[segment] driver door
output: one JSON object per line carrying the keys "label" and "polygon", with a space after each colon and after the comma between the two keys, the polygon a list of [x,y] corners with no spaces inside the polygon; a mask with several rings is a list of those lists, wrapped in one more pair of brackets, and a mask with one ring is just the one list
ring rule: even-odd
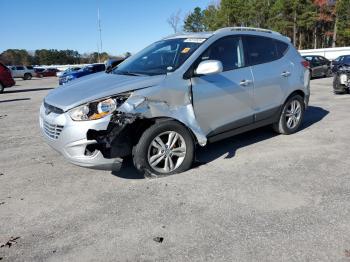
{"label": "driver door", "polygon": [[196,118],[203,131],[209,136],[219,134],[245,125],[252,124],[254,119],[254,110],[253,89],[254,87],[253,78],[250,67],[246,67],[245,63],[242,40],[240,36],[229,36],[220,39],[213,43],[199,58],[196,64],[197,66],[201,61],[210,60],[220,60],[223,66],[223,72],[211,75],[194,76],[191,80],[192,84],[193,102]]}

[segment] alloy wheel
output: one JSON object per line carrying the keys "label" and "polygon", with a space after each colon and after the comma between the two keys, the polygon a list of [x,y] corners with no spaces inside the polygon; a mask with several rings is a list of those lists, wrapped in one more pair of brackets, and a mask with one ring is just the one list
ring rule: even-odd
{"label": "alloy wheel", "polygon": [[151,167],[155,170],[160,173],[168,173],[173,171],[181,165],[185,158],[186,154],[186,144],[184,138],[178,133],[174,131],[166,131],[156,136],[152,141],[149,146],[148,151],[148,162]]}
{"label": "alloy wheel", "polygon": [[298,126],[299,123],[301,118],[302,112],[302,107],[299,101],[295,99],[291,101],[287,108],[285,116],[286,118],[286,124],[289,129],[293,129]]}

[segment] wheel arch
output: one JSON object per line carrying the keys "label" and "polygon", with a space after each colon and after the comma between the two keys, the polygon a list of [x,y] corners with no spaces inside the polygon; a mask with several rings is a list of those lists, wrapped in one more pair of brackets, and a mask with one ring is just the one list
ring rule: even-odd
{"label": "wheel arch", "polygon": [[177,119],[170,117],[156,117],[152,118],[142,118],[136,119],[134,123],[133,124],[137,128],[134,130],[138,130],[136,134],[136,137],[134,137],[134,143],[137,143],[141,136],[143,132],[151,126],[157,123],[162,122],[172,121],[176,122],[186,128],[189,132],[192,138],[194,143],[197,144],[198,140],[195,134],[191,128],[190,128],[184,123]]}

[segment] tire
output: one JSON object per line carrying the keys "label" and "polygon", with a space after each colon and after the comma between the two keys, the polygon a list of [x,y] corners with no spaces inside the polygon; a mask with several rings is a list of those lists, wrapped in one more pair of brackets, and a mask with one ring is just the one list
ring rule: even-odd
{"label": "tire", "polygon": [[332,72],[331,69],[328,69],[325,74],[326,79],[327,78],[332,76]]}
{"label": "tire", "polygon": [[30,80],[32,77],[33,76],[29,73],[25,73],[23,79],[26,80]]}
{"label": "tire", "polygon": [[1,95],[4,91],[4,87],[2,83],[0,83],[0,93]]}
{"label": "tire", "polygon": [[[292,95],[285,103],[279,118],[279,121],[274,124],[273,125],[273,129],[278,133],[286,135],[292,134],[296,132],[299,128],[303,120],[304,116],[305,108],[304,99],[299,95]],[[292,119],[294,120],[289,120]]]}
{"label": "tire", "polygon": [[162,122],[159,122],[151,126],[142,134],[140,139],[136,146],[133,149],[133,162],[136,169],[146,177],[154,177],[170,175],[183,172],[189,169],[192,165],[194,157],[194,142],[191,133],[186,127],[175,121],[166,121]]}
{"label": "tire", "polygon": [[333,90],[334,94],[338,95],[339,94],[344,94],[346,93],[346,89],[344,86],[342,89],[341,85],[342,86],[340,82],[340,77],[337,75],[335,75],[333,81]]}

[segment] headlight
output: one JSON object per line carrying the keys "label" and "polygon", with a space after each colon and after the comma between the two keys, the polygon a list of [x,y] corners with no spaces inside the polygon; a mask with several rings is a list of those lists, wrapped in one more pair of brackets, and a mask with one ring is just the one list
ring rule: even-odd
{"label": "headlight", "polygon": [[347,83],[347,79],[348,81],[347,76],[346,74],[341,74],[340,77],[340,82],[342,85],[346,85]]}
{"label": "headlight", "polygon": [[115,112],[117,108],[123,104],[126,101],[130,94],[124,94],[126,95],[122,95],[111,98],[105,98],[105,99],[92,102],[82,105],[70,110],[69,113],[70,117],[75,121],[82,121],[95,120],[100,119]]}
{"label": "headlight", "polygon": [[75,77],[73,75],[69,75],[66,77],[66,81],[70,81],[74,79]]}

